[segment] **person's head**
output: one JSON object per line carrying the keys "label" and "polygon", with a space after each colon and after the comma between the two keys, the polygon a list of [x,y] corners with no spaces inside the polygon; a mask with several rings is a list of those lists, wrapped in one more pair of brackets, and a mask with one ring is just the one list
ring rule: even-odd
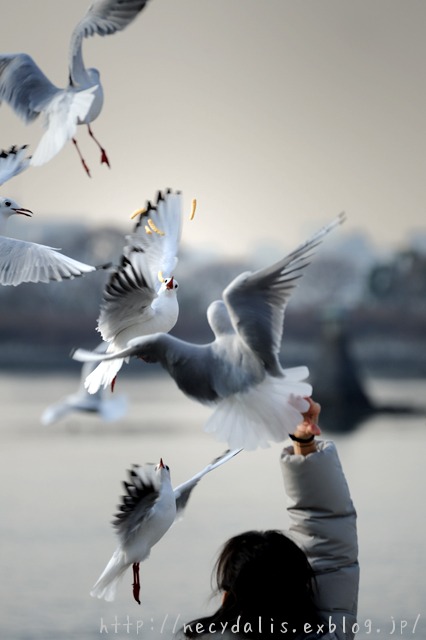
{"label": "person's head", "polygon": [[265,621],[263,636],[273,635],[270,621],[274,619],[275,633],[282,623],[286,623],[288,628],[303,628],[303,624],[309,623],[313,624],[319,619],[313,601],[314,575],[305,553],[289,538],[281,532],[276,530],[248,531],[232,537],[223,545],[214,567],[216,591],[223,594],[222,605],[213,616],[199,620],[205,622],[210,621],[220,623],[227,621],[230,625],[240,617],[241,627],[258,629],[259,616]]}
{"label": "person's head", "polygon": [[225,601],[234,602],[239,610],[249,612],[259,608],[272,609],[279,608],[280,610],[311,599],[313,584],[313,571],[304,552],[290,539],[280,531],[269,530],[267,531],[248,531],[229,539],[224,545],[215,566],[217,589],[224,593]]}

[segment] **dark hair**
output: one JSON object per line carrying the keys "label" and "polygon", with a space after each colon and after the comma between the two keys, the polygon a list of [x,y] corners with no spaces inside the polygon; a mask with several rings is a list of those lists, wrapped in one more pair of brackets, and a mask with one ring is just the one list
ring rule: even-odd
{"label": "dark hair", "polygon": [[313,627],[321,620],[313,601],[315,581],[313,572],[305,553],[289,538],[281,532],[276,530],[267,531],[249,531],[230,538],[224,545],[216,561],[213,573],[216,578],[216,592],[224,592],[224,598],[220,607],[212,615],[196,619],[184,625],[183,630],[184,636],[192,638],[213,629],[217,631],[222,630],[225,623],[228,630],[233,630],[236,636],[270,638],[275,637],[286,629],[293,637],[302,632],[305,624],[309,624]]}

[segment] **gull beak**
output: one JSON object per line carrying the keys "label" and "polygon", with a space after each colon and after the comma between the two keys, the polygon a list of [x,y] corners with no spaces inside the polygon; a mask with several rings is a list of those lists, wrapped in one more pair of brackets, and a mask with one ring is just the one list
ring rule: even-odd
{"label": "gull beak", "polygon": [[165,466],[161,457],[160,460],[159,467],[161,468],[165,468]]}
{"label": "gull beak", "polygon": [[19,214],[21,214],[30,217],[34,214],[33,213],[32,211],[25,208],[19,207],[21,208],[17,208],[13,209],[14,213]]}
{"label": "gull beak", "polygon": [[174,284],[174,280],[173,275],[170,279],[170,281],[166,284],[166,288],[170,290],[173,289]]}

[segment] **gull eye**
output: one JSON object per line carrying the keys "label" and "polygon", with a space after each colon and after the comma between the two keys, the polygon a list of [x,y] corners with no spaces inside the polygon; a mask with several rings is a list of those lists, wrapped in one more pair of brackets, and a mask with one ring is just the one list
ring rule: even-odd
{"label": "gull eye", "polygon": [[4,203],[6,207],[10,207],[12,203],[12,202],[8,200],[7,199]]}
{"label": "gull eye", "polygon": [[178,283],[175,283],[174,285],[174,289],[177,289],[179,287]]}

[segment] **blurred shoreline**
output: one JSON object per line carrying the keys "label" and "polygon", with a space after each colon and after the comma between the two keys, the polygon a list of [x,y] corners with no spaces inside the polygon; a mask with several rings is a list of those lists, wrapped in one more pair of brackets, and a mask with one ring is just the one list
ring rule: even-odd
{"label": "blurred shoreline", "polygon": [[[389,324],[379,325],[364,319],[362,327],[349,326],[345,332],[345,341],[352,365],[363,374],[385,378],[426,378],[426,318],[418,318],[417,326],[409,325],[401,326],[395,321],[391,330]],[[57,341],[49,342],[49,336],[56,332],[54,327],[45,326],[42,332],[37,334],[37,339],[27,340],[1,340],[0,371],[19,374],[31,371],[67,373],[80,370],[81,365],[72,359],[71,354],[74,348],[81,347],[93,349],[99,344],[101,338],[88,331],[82,338],[65,336]],[[305,365],[312,371],[330,366],[331,350],[327,351],[329,340],[319,331],[317,322],[306,322],[305,318],[294,316],[291,324],[300,325],[296,332],[287,322],[284,332],[281,362],[286,367]],[[123,377],[148,376],[158,373],[159,365],[148,364],[132,359],[121,373]],[[187,339],[200,344],[211,340],[211,335],[207,332],[196,337],[191,337],[185,332],[175,330],[170,333],[182,339]],[[92,335],[92,340],[88,341],[87,334]],[[303,330],[299,329],[303,322]]]}
{"label": "blurred shoreline", "polygon": [[[312,262],[292,293],[285,315],[281,359],[283,366],[307,365],[314,373],[330,366],[328,352],[335,350],[332,342],[343,338],[353,366],[369,375],[394,378],[426,378],[426,242],[420,233],[411,243],[386,256],[372,246],[367,234],[349,234],[342,232],[328,239],[312,258]],[[79,371],[79,365],[69,355],[77,346],[93,350],[102,340],[96,328],[104,287],[109,276],[108,272],[98,271],[85,277],[69,281],[44,284],[22,284],[17,287],[0,287],[0,371]],[[223,289],[241,272],[260,268],[283,258],[286,254],[278,237],[272,246],[258,248],[245,260],[229,260],[213,254],[204,254],[182,245],[176,272],[179,283],[179,318],[171,334],[198,344],[209,342],[213,337],[206,318],[206,311],[210,302],[221,297]],[[110,227],[92,229],[84,224],[67,224],[63,222],[19,227],[20,237],[26,232],[33,240],[52,246],[60,246],[66,254],[91,264],[118,263],[122,253],[125,231]],[[158,369],[131,362],[122,375],[150,375]]]}

